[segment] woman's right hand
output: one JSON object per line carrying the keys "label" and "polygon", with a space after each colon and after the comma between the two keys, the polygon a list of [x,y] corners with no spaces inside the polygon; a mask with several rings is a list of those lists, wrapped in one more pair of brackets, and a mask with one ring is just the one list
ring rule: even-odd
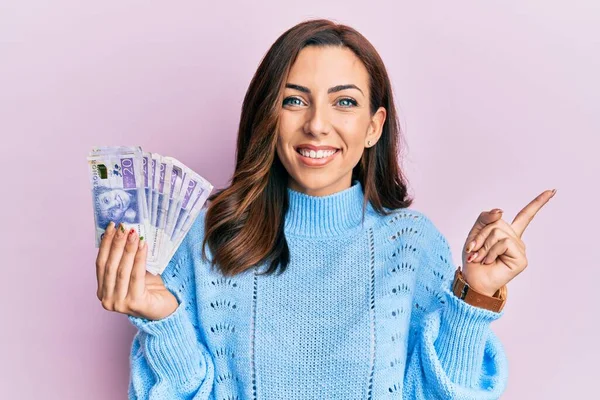
{"label": "woman's right hand", "polygon": [[148,247],[145,240],[140,240],[137,233],[133,228],[127,233],[122,225],[115,227],[112,221],[107,228],[101,241],[96,262],[96,270],[98,286],[97,295],[104,309],[151,320],[163,319],[173,313],[178,308],[178,300],[164,285],[161,275],[154,275],[146,271],[146,260]]}

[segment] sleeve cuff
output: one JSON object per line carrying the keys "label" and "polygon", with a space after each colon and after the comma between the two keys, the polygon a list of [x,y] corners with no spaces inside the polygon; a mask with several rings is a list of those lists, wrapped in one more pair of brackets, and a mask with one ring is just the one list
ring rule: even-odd
{"label": "sleeve cuff", "polygon": [[195,377],[204,376],[207,367],[202,351],[198,342],[195,329],[186,312],[184,303],[180,301],[178,308],[170,315],[160,320],[149,320],[128,315],[130,322],[143,333],[141,343],[143,351],[150,367],[161,377],[172,382],[177,385],[184,385]]}
{"label": "sleeve cuff", "polygon": [[477,385],[483,362],[483,357],[487,339],[490,332],[489,326],[491,322],[501,317],[505,311],[498,313],[468,304],[453,294],[449,288],[443,288],[446,304],[441,313],[438,337],[435,341],[435,347],[442,367],[446,372],[451,381],[464,386],[473,387]]}

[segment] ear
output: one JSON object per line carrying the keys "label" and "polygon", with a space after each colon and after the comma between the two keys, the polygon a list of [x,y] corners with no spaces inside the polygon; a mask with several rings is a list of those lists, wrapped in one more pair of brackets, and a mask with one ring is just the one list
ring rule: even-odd
{"label": "ear", "polygon": [[[365,147],[372,147],[376,144],[380,137],[382,133],[383,128],[387,113],[385,107],[380,107],[372,117],[368,128],[367,135],[365,139]],[[368,145],[369,140],[372,144]]]}

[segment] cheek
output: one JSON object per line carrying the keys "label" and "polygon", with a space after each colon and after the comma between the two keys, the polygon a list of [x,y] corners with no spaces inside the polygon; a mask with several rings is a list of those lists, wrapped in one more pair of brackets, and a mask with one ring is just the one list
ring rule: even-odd
{"label": "cheek", "polygon": [[346,131],[342,137],[346,147],[346,154],[344,155],[346,160],[354,165],[359,162],[363,154],[365,149],[364,145],[366,136],[364,132],[355,129],[352,131]]}
{"label": "cheek", "polygon": [[284,166],[288,166],[289,165],[289,161],[290,155],[288,155],[286,150],[283,148],[285,147],[287,142],[285,138],[284,138],[280,136],[279,135],[276,147],[276,152],[277,156],[281,162]]}
{"label": "cheek", "polygon": [[354,143],[348,148],[348,152],[346,156],[349,161],[354,165],[356,165],[360,160],[363,154],[363,152],[362,141],[359,143]]}
{"label": "cheek", "polygon": [[302,127],[301,122],[297,119],[285,112],[280,118],[279,123],[279,136],[284,142],[289,140],[293,135],[296,132]]}
{"label": "cheek", "polygon": [[352,153],[358,152],[362,152],[364,147],[367,129],[366,124],[353,119],[346,119],[337,126],[337,130],[341,138],[345,143],[348,148],[348,151]]}
{"label": "cheek", "polygon": [[294,138],[297,134],[299,128],[289,121],[289,117],[288,119],[283,118],[279,123],[278,132],[277,147],[276,145],[277,152],[281,159],[288,152],[293,150],[292,146],[293,144]]}

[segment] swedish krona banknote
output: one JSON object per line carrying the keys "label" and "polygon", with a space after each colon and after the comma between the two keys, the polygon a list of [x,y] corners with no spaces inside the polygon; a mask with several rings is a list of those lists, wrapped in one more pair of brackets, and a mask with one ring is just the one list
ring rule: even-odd
{"label": "swedish krona banknote", "polygon": [[147,241],[148,248],[146,269],[155,275],[163,272],[202,208],[213,188],[212,184],[175,158],[143,151],[140,146],[99,146],[92,149],[87,157],[91,184],[94,215],[96,248],[98,248],[105,230],[111,220],[118,226],[121,222],[126,230],[133,228]]}

